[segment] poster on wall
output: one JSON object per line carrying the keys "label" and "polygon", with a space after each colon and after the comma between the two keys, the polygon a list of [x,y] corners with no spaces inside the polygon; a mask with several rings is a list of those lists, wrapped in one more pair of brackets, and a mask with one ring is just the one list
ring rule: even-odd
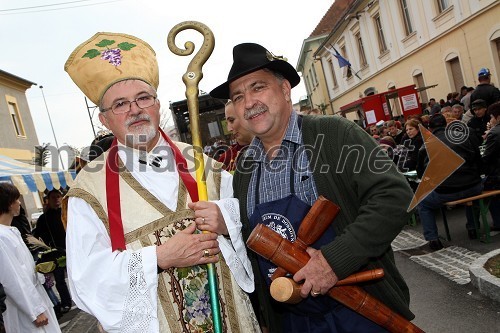
{"label": "poster on wall", "polygon": [[385,102],[381,105],[383,106],[384,113],[386,116],[390,116],[389,111],[387,106],[387,102]]}
{"label": "poster on wall", "polygon": [[411,110],[416,109],[419,107],[417,97],[417,95],[413,93],[414,94],[412,94],[401,96],[401,100],[403,105],[403,111],[405,112]]}
{"label": "poster on wall", "polygon": [[370,110],[365,112],[366,120],[367,124],[372,124],[377,122],[374,110]]}

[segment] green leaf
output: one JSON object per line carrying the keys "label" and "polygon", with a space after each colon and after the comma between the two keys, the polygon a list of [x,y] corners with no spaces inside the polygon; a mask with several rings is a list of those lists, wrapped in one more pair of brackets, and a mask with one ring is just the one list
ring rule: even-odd
{"label": "green leaf", "polygon": [[202,288],[202,284],[198,279],[194,279],[189,282],[189,287],[194,290],[200,290]]}
{"label": "green leaf", "polygon": [[121,50],[128,51],[137,45],[126,42],[123,42],[117,45]]}
{"label": "green leaf", "polygon": [[177,276],[179,280],[187,277],[191,270],[190,268],[177,268]]}
{"label": "green leaf", "polygon": [[111,45],[115,43],[115,42],[116,41],[112,40],[103,39],[102,41],[97,44],[94,45],[101,47],[106,47]]}
{"label": "green leaf", "polygon": [[95,49],[90,49],[92,50],[88,50],[82,57],[83,58],[87,57],[91,59],[96,57],[100,55],[102,53],[100,52],[99,51]]}

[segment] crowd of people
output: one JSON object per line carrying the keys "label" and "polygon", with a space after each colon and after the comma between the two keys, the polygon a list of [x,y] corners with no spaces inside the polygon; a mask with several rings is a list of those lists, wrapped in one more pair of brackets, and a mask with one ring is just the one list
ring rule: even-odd
{"label": "crowd of people", "polygon": [[[498,115],[500,108],[500,91],[491,84],[491,72],[483,67],[478,73],[479,86],[473,88],[463,86],[460,93],[450,93],[441,107],[431,98],[428,108],[421,114],[408,116],[405,122],[391,120],[369,127],[367,131],[387,152],[402,173],[416,171],[419,178],[421,178],[429,162],[420,129],[428,130],[466,161],[418,205],[418,215],[422,224],[424,236],[432,250],[444,248],[438,236],[434,211],[449,202],[480,194],[483,190],[500,189],[500,184],[498,176],[500,172],[498,133]],[[497,197],[493,197],[489,206],[492,222],[491,230],[500,231],[500,202]],[[478,237],[472,207],[466,206],[466,227],[470,240]],[[412,188],[416,190],[418,183],[410,181]]]}

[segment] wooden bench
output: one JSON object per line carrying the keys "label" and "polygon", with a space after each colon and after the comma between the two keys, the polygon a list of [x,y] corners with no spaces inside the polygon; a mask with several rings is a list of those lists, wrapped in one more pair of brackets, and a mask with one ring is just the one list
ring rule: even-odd
{"label": "wooden bench", "polygon": [[[442,209],[443,221],[445,228],[447,239],[449,242],[451,239],[449,229],[446,217],[446,207],[449,207],[459,205],[471,206],[479,209],[480,217],[483,222],[483,232],[481,232],[481,228],[480,221],[477,220],[477,215],[473,212],[474,221],[477,233],[479,239],[486,242],[490,242],[490,229],[489,224],[487,219],[487,215],[491,198],[497,195],[500,195],[500,190],[491,190],[487,191],[484,191],[479,195],[458,200],[445,203]],[[478,203],[478,205],[474,205],[474,203]]]}

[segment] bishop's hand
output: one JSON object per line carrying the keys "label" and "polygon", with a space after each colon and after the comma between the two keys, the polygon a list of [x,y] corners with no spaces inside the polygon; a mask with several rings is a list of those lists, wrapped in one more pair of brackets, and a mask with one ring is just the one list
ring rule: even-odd
{"label": "bishop's hand", "polygon": [[214,263],[218,261],[217,255],[220,251],[217,239],[217,234],[211,233],[203,233],[195,234],[196,224],[192,223],[185,229],[178,232],[161,245],[156,247],[157,259],[157,263],[160,268],[165,269],[172,267],[187,267],[195,265],[200,265],[210,263]]}

